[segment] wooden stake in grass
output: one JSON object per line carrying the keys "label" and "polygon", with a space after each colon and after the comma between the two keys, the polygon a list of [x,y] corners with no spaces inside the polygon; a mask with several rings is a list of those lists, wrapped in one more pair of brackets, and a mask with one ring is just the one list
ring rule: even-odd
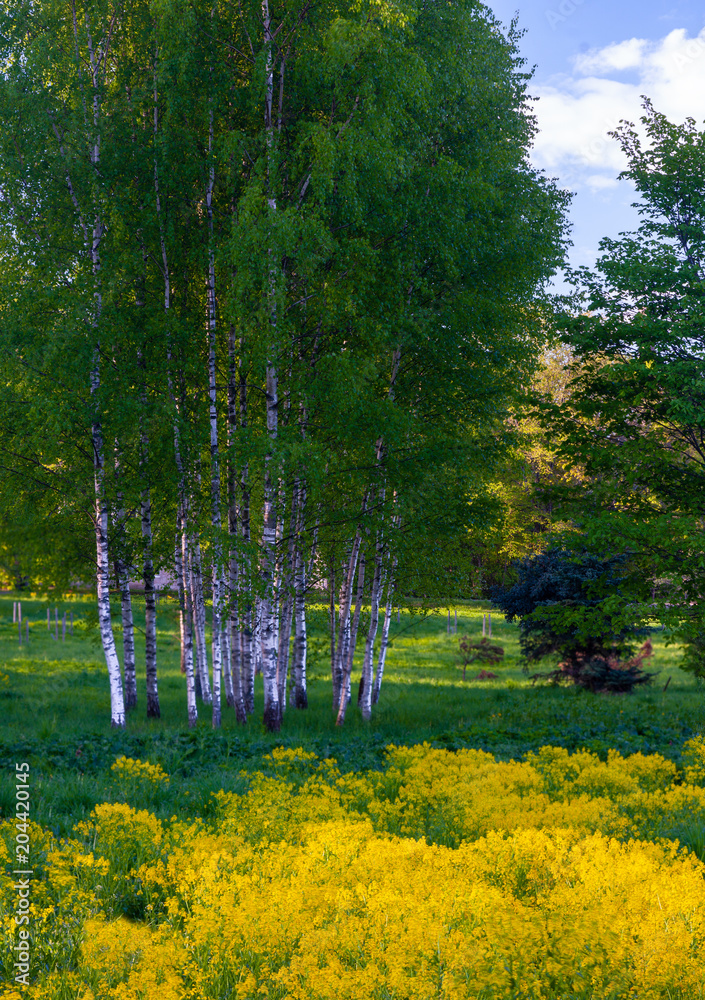
{"label": "wooden stake in grass", "polygon": [[26,626],[25,630],[26,640],[27,644],[29,641],[29,620],[26,620]]}
{"label": "wooden stake in grass", "polygon": [[66,629],[67,619],[66,612],[65,609],[63,613],[62,636],[62,642],[65,642],[66,638]]}
{"label": "wooden stake in grass", "polygon": [[447,634],[450,634],[450,608],[448,608],[447,625]]}
{"label": "wooden stake in grass", "polygon": [[458,608],[454,609],[455,622],[454,627],[454,634],[457,634],[457,609]]}
{"label": "wooden stake in grass", "polygon": [[21,622],[19,621],[17,622],[18,626],[19,644],[21,647],[22,643],[22,629]]}
{"label": "wooden stake in grass", "polygon": [[57,642],[59,635],[58,628],[59,630],[58,621],[58,605],[55,609],[55,632],[54,637]]}
{"label": "wooden stake in grass", "polygon": [[50,633],[51,628],[50,623],[50,609],[51,608],[47,607],[47,629]]}
{"label": "wooden stake in grass", "polygon": [[487,614],[483,613],[483,618],[482,633],[483,639],[486,635],[486,615]]}
{"label": "wooden stake in grass", "polygon": [[13,624],[16,623],[16,602],[13,601]]}

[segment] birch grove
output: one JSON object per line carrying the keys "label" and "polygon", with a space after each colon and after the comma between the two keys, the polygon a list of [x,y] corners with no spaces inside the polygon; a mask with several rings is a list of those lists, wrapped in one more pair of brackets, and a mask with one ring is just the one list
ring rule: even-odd
{"label": "birch grove", "polygon": [[[503,424],[514,388],[531,370],[542,333],[536,299],[562,254],[564,196],[526,162],[534,127],[513,34],[470,0],[453,5],[352,3],[313,9],[306,1],[230,0],[162,5],[39,1],[6,24],[1,100],[7,115],[0,180],[3,235],[12,250],[13,293],[5,283],[2,344],[41,414],[53,412],[61,432],[49,442],[31,428],[20,443],[9,428],[0,435],[2,455],[47,490],[59,490],[70,515],[93,524],[100,632],[110,680],[112,724],[122,726],[137,704],[158,717],[158,611],[154,576],[165,570],[177,596],[185,720],[193,727],[205,705],[215,728],[229,709],[245,725],[262,693],[264,726],[278,731],[287,712],[308,707],[310,602],[329,600],[332,719],[343,725],[359,668],[358,708],[368,720],[381,697],[394,597],[421,587],[414,553],[419,543],[468,531],[469,511],[503,446]],[[145,699],[137,694],[130,584],[141,576],[146,610]],[[113,632],[110,589],[121,597],[124,677]]]}

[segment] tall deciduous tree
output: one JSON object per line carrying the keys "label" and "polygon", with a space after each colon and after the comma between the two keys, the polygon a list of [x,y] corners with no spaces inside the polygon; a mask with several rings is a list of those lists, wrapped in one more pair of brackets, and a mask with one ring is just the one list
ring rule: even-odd
{"label": "tall deciduous tree", "polygon": [[[642,220],[637,232],[601,241],[602,254],[594,271],[582,268],[572,274],[577,296],[557,318],[558,329],[572,346],[580,366],[563,407],[546,410],[545,421],[562,436],[562,458],[583,465],[588,478],[581,490],[561,490],[562,511],[572,517],[598,551],[629,553],[635,567],[632,592],[622,586],[625,617],[636,615],[631,597],[642,599],[645,618],[658,614],[688,646],[687,664],[705,673],[705,620],[702,615],[704,546],[702,493],[705,482],[705,309],[705,132],[691,119],[676,125],[645,101],[642,132],[625,122],[614,133],[629,161],[623,176],[633,183],[640,197],[636,204]],[[620,596],[612,593],[605,597],[617,605]]]}
{"label": "tall deciduous tree", "polygon": [[[23,6],[6,27],[2,95],[10,126],[2,136],[3,238],[21,279],[3,295],[6,348],[24,357],[43,410],[48,391],[70,426],[70,463],[87,483],[93,459],[102,635],[118,698],[105,573],[109,508],[141,521],[145,588],[159,560],[173,564],[179,581],[189,722],[196,719],[196,694],[213,701],[213,725],[220,724],[221,670],[233,680],[224,686],[241,719],[253,710],[254,668],[260,663],[265,690],[265,725],[281,726],[293,632],[294,705],[306,706],[306,591],[327,577],[332,596],[334,708],[344,720],[359,630],[366,648],[362,710],[367,717],[379,693],[392,598],[415,542],[446,519],[445,531],[467,530],[468,504],[502,445],[502,427],[515,385],[531,372],[539,328],[534,301],[562,255],[565,196],[527,163],[534,128],[514,28],[505,32],[481,3],[409,3],[201,2],[63,4],[45,0]],[[21,461],[39,461],[45,482],[69,444],[44,452],[30,435]],[[120,497],[104,467],[114,461],[101,442],[118,442]],[[207,580],[212,588],[212,684],[207,672]],[[368,592],[376,610],[367,629],[360,625]],[[69,362],[57,346],[63,336],[82,363]],[[150,644],[147,676],[156,686],[156,658]],[[376,627],[384,619],[382,651],[375,657]]]}

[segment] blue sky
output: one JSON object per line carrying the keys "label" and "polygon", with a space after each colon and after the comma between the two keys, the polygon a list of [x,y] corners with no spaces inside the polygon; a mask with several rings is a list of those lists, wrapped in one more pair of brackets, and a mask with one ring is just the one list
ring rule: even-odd
{"label": "blue sky", "polygon": [[575,194],[571,211],[573,248],[570,255],[572,264],[593,264],[600,238],[635,228],[637,217],[631,205],[636,196],[628,182],[616,180],[624,164],[619,146],[606,134],[623,118],[638,123],[642,93],[650,97],[656,109],[678,122],[692,116],[701,127],[705,118],[705,6],[702,1],[664,2],[626,0],[489,0],[488,5],[505,25],[518,13],[520,27],[526,29],[520,48],[529,66],[536,66],[529,92],[538,99],[535,108],[540,130],[532,156],[535,163]]}

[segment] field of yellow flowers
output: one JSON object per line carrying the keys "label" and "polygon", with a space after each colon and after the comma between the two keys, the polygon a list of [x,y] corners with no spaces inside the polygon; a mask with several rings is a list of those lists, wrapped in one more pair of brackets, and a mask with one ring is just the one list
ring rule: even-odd
{"label": "field of yellow flowers", "polygon": [[12,986],[14,823],[0,826],[2,953],[0,1000],[108,1000],[200,1000],[232,997],[241,1000],[452,1000],[503,998],[546,1000],[701,998],[705,991],[705,864],[674,839],[674,830],[705,826],[705,740],[697,738],[684,747],[685,771],[658,755],[608,756],[547,747],[521,761],[499,762],[483,751],[390,747],[384,770],[342,774],[334,762],[299,749],[274,749],[243,794],[218,793],[213,821],[162,820],[129,804],[144,786],[167,786],[170,777],[157,765],[124,757],[115,761],[111,775],[124,800],[101,804],[60,843],[39,826],[32,825],[31,986]]}

